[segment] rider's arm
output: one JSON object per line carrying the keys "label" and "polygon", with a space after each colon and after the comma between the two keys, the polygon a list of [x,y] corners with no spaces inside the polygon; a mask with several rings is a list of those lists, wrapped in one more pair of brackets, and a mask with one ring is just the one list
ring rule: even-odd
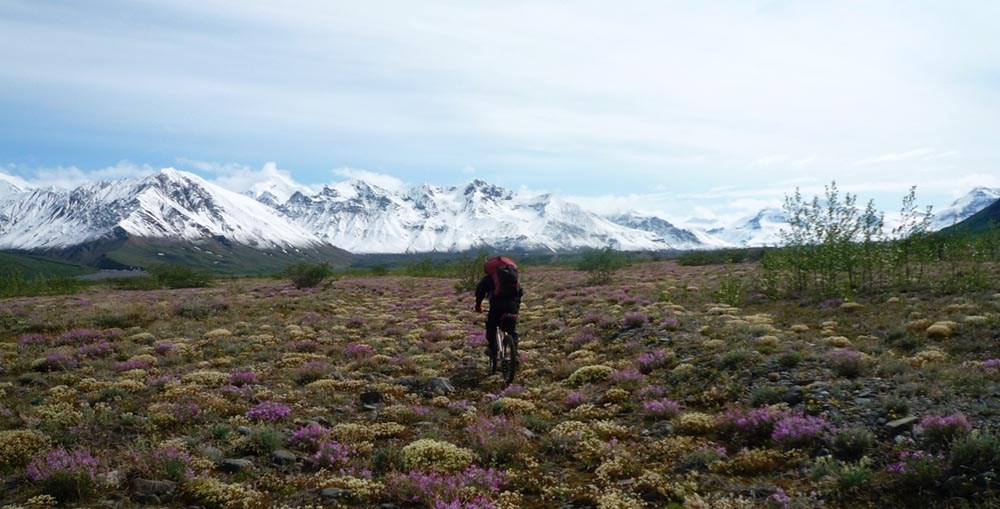
{"label": "rider's arm", "polygon": [[484,299],[493,290],[492,278],[488,276],[484,276],[477,285],[475,293],[476,299],[476,307],[480,307]]}

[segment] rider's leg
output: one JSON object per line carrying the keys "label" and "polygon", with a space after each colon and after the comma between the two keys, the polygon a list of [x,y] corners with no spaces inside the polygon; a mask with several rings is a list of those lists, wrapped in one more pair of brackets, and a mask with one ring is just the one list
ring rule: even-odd
{"label": "rider's leg", "polygon": [[487,326],[486,334],[487,344],[487,353],[491,356],[495,356],[498,349],[498,331],[497,327],[493,327]]}
{"label": "rider's leg", "polygon": [[499,318],[492,308],[491,308],[487,318],[486,328],[487,350],[487,354],[491,360],[491,372],[495,372],[496,368],[496,364],[499,348],[499,341],[498,332]]}

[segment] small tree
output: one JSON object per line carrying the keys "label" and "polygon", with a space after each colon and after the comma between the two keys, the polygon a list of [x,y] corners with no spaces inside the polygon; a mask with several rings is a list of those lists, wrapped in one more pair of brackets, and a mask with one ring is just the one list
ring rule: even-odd
{"label": "small tree", "polygon": [[284,274],[292,283],[298,289],[314,287],[318,285],[327,278],[332,275],[333,271],[327,263],[314,264],[309,262],[301,261],[290,265],[285,269]]}
{"label": "small tree", "polygon": [[612,274],[625,265],[625,260],[622,254],[614,250],[610,245],[600,249],[592,248],[583,252],[581,261],[577,264],[577,270],[585,271],[590,273],[590,280],[591,284],[605,284],[610,282]]}
{"label": "small tree", "polygon": [[457,261],[456,274],[458,279],[454,287],[457,293],[474,290],[484,273],[483,268],[484,264],[488,257],[488,252],[481,248],[475,256],[471,256],[471,252],[464,255]]}

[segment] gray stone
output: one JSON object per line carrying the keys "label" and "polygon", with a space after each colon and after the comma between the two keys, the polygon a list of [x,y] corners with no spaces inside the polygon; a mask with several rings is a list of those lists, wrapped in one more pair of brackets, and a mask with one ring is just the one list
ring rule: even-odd
{"label": "gray stone", "polygon": [[641,433],[646,436],[658,437],[657,438],[671,435],[674,433],[674,429],[669,421],[657,421],[648,429],[644,429]]}
{"label": "gray stone", "polygon": [[444,395],[453,393],[455,389],[449,379],[442,377],[431,377],[426,384],[426,390],[435,394]]}
{"label": "gray stone", "polygon": [[228,458],[220,461],[219,467],[224,471],[230,473],[237,473],[252,468],[253,465],[251,461],[246,459],[232,458]]}
{"label": "gray stone", "polygon": [[407,387],[412,390],[417,388],[422,385],[420,380],[414,377],[405,377],[395,380],[395,384],[401,385]]}
{"label": "gray stone", "polygon": [[361,406],[362,410],[371,412],[379,410],[378,409],[378,407],[372,404],[364,404]]}
{"label": "gray stone", "polygon": [[342,499],[351,498],[352,495],[350,491],[338,488],[325,488],[320,493],[320,497],[324,499]]}
{"label": "gray stone", "polygon": [[249,427],[245,426],[238,426],[235,431],[241,435],[246,436],[251,435],[252,431]]}
{"label": "gray stone", "polygon": [[282,449],[279,449],[272,452],[271,457],[274,462],[280,465],[290,464],[294,464],[297,460],[296,455],[290,451]]}
{"label": "gray stone", "polygon": [[803,400],[803,392],[801,388],[797,387],[790,388],[781,395],[781,401],[788,404],[788,405],[793,406],[800,404]]}
{"label": "gray stone", "polygon": [[143,479],[139,478],[134,478],[130,485],[130,494],[132,498],[140,502],[148,504],[161,504],[170,502],[175,498],[177,484],[175,482]]}
{"label": "gray stone", "polygon": [[913,424],[917,422],[918,418],[914,416],[909,416],[886,423],[886,425],[890,430],[899,431],[907,429],[913,426]]}
{"label": "gray stone", "polygon": [[361,405],[373,405],[385,402],[384,394],[378,391],[368,391],[360,394],[359,398]]}

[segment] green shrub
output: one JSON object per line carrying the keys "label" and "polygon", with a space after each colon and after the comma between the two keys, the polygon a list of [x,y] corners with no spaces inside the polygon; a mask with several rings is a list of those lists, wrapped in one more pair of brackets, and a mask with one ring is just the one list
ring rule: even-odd
{"label": "green shrub", "polygon": [[324,280],[333,274],[331,267],[325,263],[315,264],[303,261],[292,264],[283,271],[284,276],[290,280],[295,287],[299,289],[316,287]]}
{"label": "green shrub", "polygon": [[610,246],[600,249],[593,248],[583,251],[581,260],[576,267],[577,270],[588,272],[590,275],[590,283],[595,285],[600,284],[607,284],[611,279],[613,273],[626,265],[625,257]]}
{"label": "green shrub", "polygon": [[282,433],[273,429],[264,428],[252,431],[247,437],[246,452],[248,452],[264,456],[269,454],[280,448],[284,445],[285,439]]}
{"label": "green shrub", "polygon": [[756,387],[751,391],[750,400],[751,405],[756,407],[775,404],[781,402],[782,391],[779,387],[767,385]]}
{"label": "green shrub", "polygon": [[859,460],[867,454],[873,446],[875,441],[875,437],[873,433],[864,427],[851,427],[839,431],[835,433],[830,444],[830,448],[836,458],[846,461],[855,461]]}
{"label": "green shrub", "polygon": [[733,370],[748,366],[756,360],[758,353],[745,349],[736,349],[734,350],[730,350],[721,356],[719,360],[720,366],[726,369]]}
{"label": "green shrub", "polygon": [[950,463],[952,471],[963,472],[981,473],[1000,470],[1000,437],[991,433],[979,433],[975,432],[969,435],[958,438],[952,444],[950,455]]}
{"label": "green shrub", "polygon": [[139,326],[146,322],[142,312],[135,310],[120,314],[113,313],[97,315],[92,320],[93,324],[98,327],[105,328],[121,328],[123,329],[135,326]]}
{"label": "green shrub", "polygon": [[713,265],[732,264],[748,262],[760,260],[765,250],[758,248],[751,248],[749,249],[723,249],[699,251],[692,251],[679,256],[677,259],[678,264],[684,266],[696,266]]}
{"label": "green shrub", "polygon": [[715,292],[715,297],[718,302],[734,306],[742,306],[744,302],[745,287],[745,283],[742,278],[728,274],[720,283],[718,288]]}
{"label": "green shrub", "polygon": [[38,276],[28,279],[19,272],[0,274],[0,297],[55,295],[65,295],[77,293],[85,287],[88,283],[69,277],[52,277]]}
{"label": "green shrub", "polygon": [[804,357],[800,352],[792,351],[793,352],[788,352],[782,355],[778,358],[778,365],[782,368],[787,370],[793,368],[797,366],[802,362]]}
{"label": "green shrub", "polygon": [[150,268],[149,271],[151,275],[159,284],[162,287],[174,289],[181,288],[200,288],[210,286],[212,279],[210,275],[206,272],[183,266],[167,264],[162,264]]}
{"label": "green shrub", "polygon": [[454,286],[456,293],[470,291],[474,291],[478,283],[484,274],[483,269],[484,264],[488,257],[488,253],[484,250],[480,250],[475,257],[465,255],[457,261],[456,270],[457,281]]}
{"label": "green shrub", "polygon": [[128,290],[143,291],[160,289],[162,287],[160,281],[155,277],[151,275],[143,275],[143,276],[123,278],[119,278],[108,280],[107,284],[114,289],[123,290]]}

